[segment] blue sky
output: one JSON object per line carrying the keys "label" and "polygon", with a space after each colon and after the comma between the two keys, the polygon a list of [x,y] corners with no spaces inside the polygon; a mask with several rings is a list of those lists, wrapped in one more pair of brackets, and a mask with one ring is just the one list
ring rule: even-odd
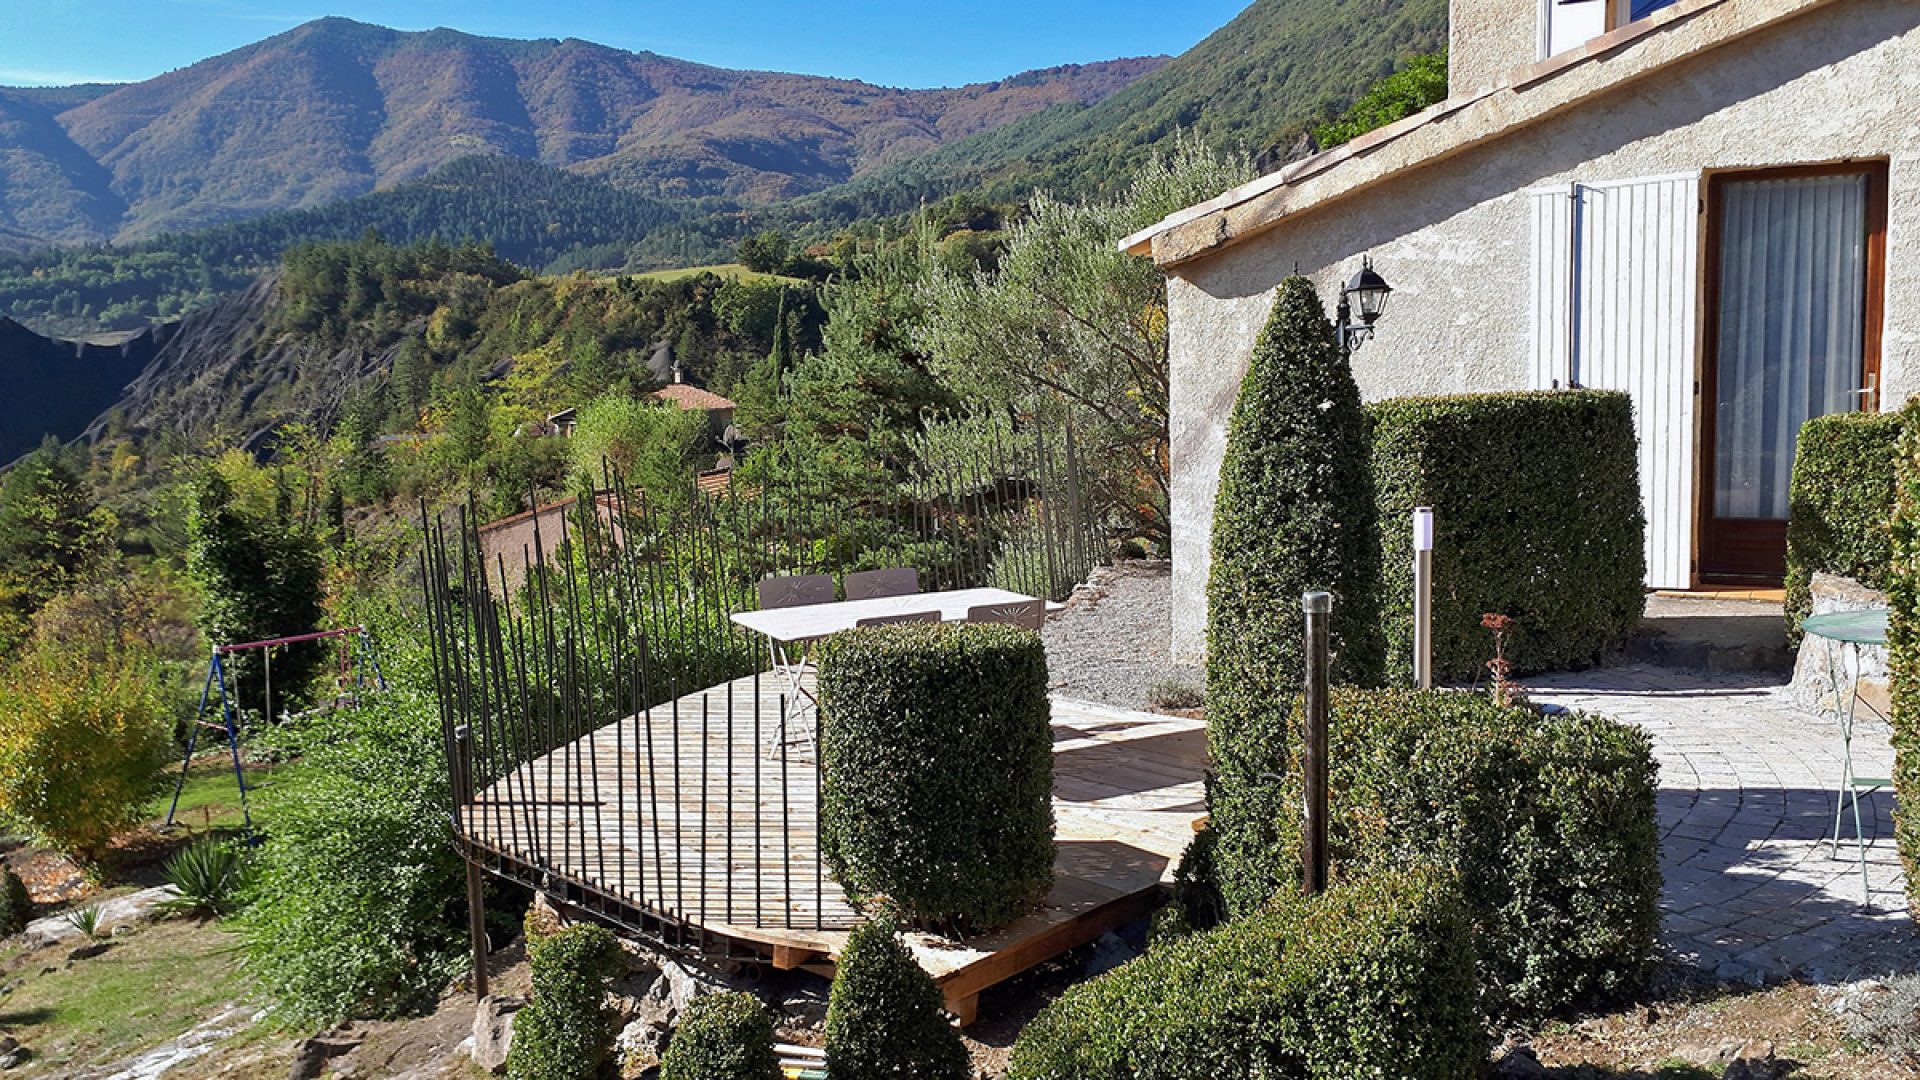
{"label": "blue sky", "polygon": [[257,40],[321,15],[337,15],[409,30],[448,26],[478,34],[519,38],[576,37],[630,50],[648,50],[720,66],[768,69],[857,78],[887,85],[925,87],[984,81],[1031,68],[1133,55],[1180,52],[1230,20],[1249,0],[1186,0],[1173,4],[1140,0],[974,0],[964,3],[852,0],[419,0],[0,0],[0,85],[41,85],[142,79]]}

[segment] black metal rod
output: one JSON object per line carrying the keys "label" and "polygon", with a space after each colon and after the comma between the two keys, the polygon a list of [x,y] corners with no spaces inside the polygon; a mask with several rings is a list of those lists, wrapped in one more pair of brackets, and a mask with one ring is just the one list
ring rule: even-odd
{"label": "black metal rod", "polygon": [[1328,881],[1327,823],[1328,805],[1328,710],[1329,625],[1333,599],[1330,593],[1319,591],[1304,593],[1301,606],[1305,616],[1305,643],[1306,647],[1304,768],[1305,820],[1303,844],[1304,888],[1309,894],[1325,891]]}

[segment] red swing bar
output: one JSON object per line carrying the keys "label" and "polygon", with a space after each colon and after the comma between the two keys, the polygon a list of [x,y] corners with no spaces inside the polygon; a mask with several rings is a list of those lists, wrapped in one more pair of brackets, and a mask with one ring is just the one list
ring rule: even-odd
{"label": "red swing bar", "polygon": [[248,650],[365,633],[365,626],[353,626],[250,642],[219,645],[214,647],[214,652],[224,654]]}

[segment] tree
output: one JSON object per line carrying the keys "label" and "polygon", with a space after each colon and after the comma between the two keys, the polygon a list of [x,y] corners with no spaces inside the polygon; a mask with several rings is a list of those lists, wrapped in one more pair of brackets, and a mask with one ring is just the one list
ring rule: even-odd
{"label": "tree", "polygon": [[651,400],[640,400],[617,393],[600,396],[581,409],[570,445],[574,473],[591,487],[601,485],[603,462],[611,466],[623,479],[653,499],[670,498],[685,490],[706,445],[707,425],[706,414]]}
{"label": "tree", "polygon": [[764,273],[778,273],[786,267],[790,259],[791,245],[787,237],[777,230],[765,230],[741,241],[736,249],[736,255],[739,261],[751,270]]}
{"label": "tree", "polygon": [[1164,277],[1151,261],[1118,251],[1115,241],[1179,208],[1230,188],[1250,173],[1245,159],[1218,156],[1196,143],[1183,141],[1173,156],[1157,158],[1134,176],[1124,196],[1070,204],[1041,194],[1032,200],[1027,215],[1011,227],[996,269],[935,272],[924,287],[925,320],[914,325],[913,342],[930,356],[932,370],[965,398],[1016,402],[1057,415],[1070,410],[1104,487],[1105,503],[1130,509],[1130,528],[1159,542],[1168,538],[1168,347]]}
{"label": "tree", "polygon": [[[324,544],[312,526],[280,510],[268,513],[242,505],[225,477],[209,467],[196,483],[189,515],[188,573],[205,595],[199,621],[204,637],[212,644],[246,642],[308,633],[319,629],[323,618]],[[328,653],[323,643],[309,642],[277,648],[272,659],[276,701],[291,709],[301,706]],[[264,661],[258,654],[237,654],[225,658],[231,689],[246,695],[243,704],[264,707]],[[263,697],[250,696],[259,687]]]}
{"label": "tree", "polygon": [[94,506],[88,489],[68,451],[50,439],[8,471],[0,486],[0,608],[0,647],[17,646],[33,614],[62,591],[70,587],[111,547],[115,521],[110,513]]}
{"label": "tree", "polygon": [[1446,51],[1411,57],[1397,70],[1374,84],[1337,119],[1313,129],[1314,144],[1324,149],[1347,142],[1361,135],[1418,112],[1446,98],[1448,91],[1448,61]]}
{"label": "tree", "polygon": [[826,1020],[827,1054],[835,1080],[886,1080],[910,1076],[919,1080],[965,1080],[971,1073],[969,1058],[958,1031],[944,1012],[942,994],[889,924],[872,921],[853,930],[839,960],[831,989]]}
{"label": "tree", "polygon": [[1376,686],[1384,659],[1378,621],[1379,557],[1367,420],[1344,348],[1311,283],[1297,274],[1281,282],[1270,318],[1257,341],[1231,417],[1211,539],[1212,565],[1208,588],[1207,720],[1211,755],[1218,771],[1210,802],[1219,843],[1216,855],[1236,914],[1262,901],[1279,883],[1292,880],[1295,863],[1277,825],[1290,811],[1280,773],[1289,757],[1291,703],[1304,685],[1301,595],[1313,589],[1335,593],[1332,632],[1335,681]]}

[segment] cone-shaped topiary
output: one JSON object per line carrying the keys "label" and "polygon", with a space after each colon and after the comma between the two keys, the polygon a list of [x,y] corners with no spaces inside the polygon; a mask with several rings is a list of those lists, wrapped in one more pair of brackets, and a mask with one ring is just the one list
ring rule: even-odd
{"label": "cone-shaped topiary", "polygon": [[32,904],[24,882],[11,867],[0,867],[0,937],[7,937],[24,931],[31,918]]}
{"label": "cone-shaped topiary", "polygon": [[517,1016],[507,1062],[507,1075],[514,1080],[580,1080],[597,1076],[612,1052],[617,1015],[606,1004],[610,981],[622,968],[622,952],[616,938],[604,927],[578,923],[537,941],[530,941],[530,964],[533,993],[529,1004]]}
{"label": "cone-shaped topiary", "polygon": [[1213,526],[1208,604],[1207,717],[1211,752],[1219,774],[1211,806],[1223,892],[1234,914],[1251,912],[1295,873],[1294,853],[1284,848],[1275,826],[1287,809],[1277,775],[1287,762],[1292,702],[1301,690],[1304,670],[1302,593],[1325,589],[1335,595],[1331,629],[1334,681],[1373,686],[1381,679],[1383,649],[1378,623],[1379,555],[1367,418],[1342,345],[1310,282],[1296,275],[1282,282],[1269,320],[1257,341],[1230,421]]}
{"label": "cone-shaped topiary", "polygon": [[774,1032],[771,1019],[763,1005],[751,995],[740,991],[701,996],[690,1005],[673,1034],[662,1062],[659,1080],[780,1080],[782,1073],[773,1044]]}
{"label": "cone-shaped topiary", "polygon": [[922,1080],[965,1080],[970,1074],[969,1058],[958,1032],[944,1012],[942,994],[889,924],[872,922],[854,930],[839,960],[831,991],[825,1027],[829,1067],[834,1080],[890,1080],[907,1076]]}

